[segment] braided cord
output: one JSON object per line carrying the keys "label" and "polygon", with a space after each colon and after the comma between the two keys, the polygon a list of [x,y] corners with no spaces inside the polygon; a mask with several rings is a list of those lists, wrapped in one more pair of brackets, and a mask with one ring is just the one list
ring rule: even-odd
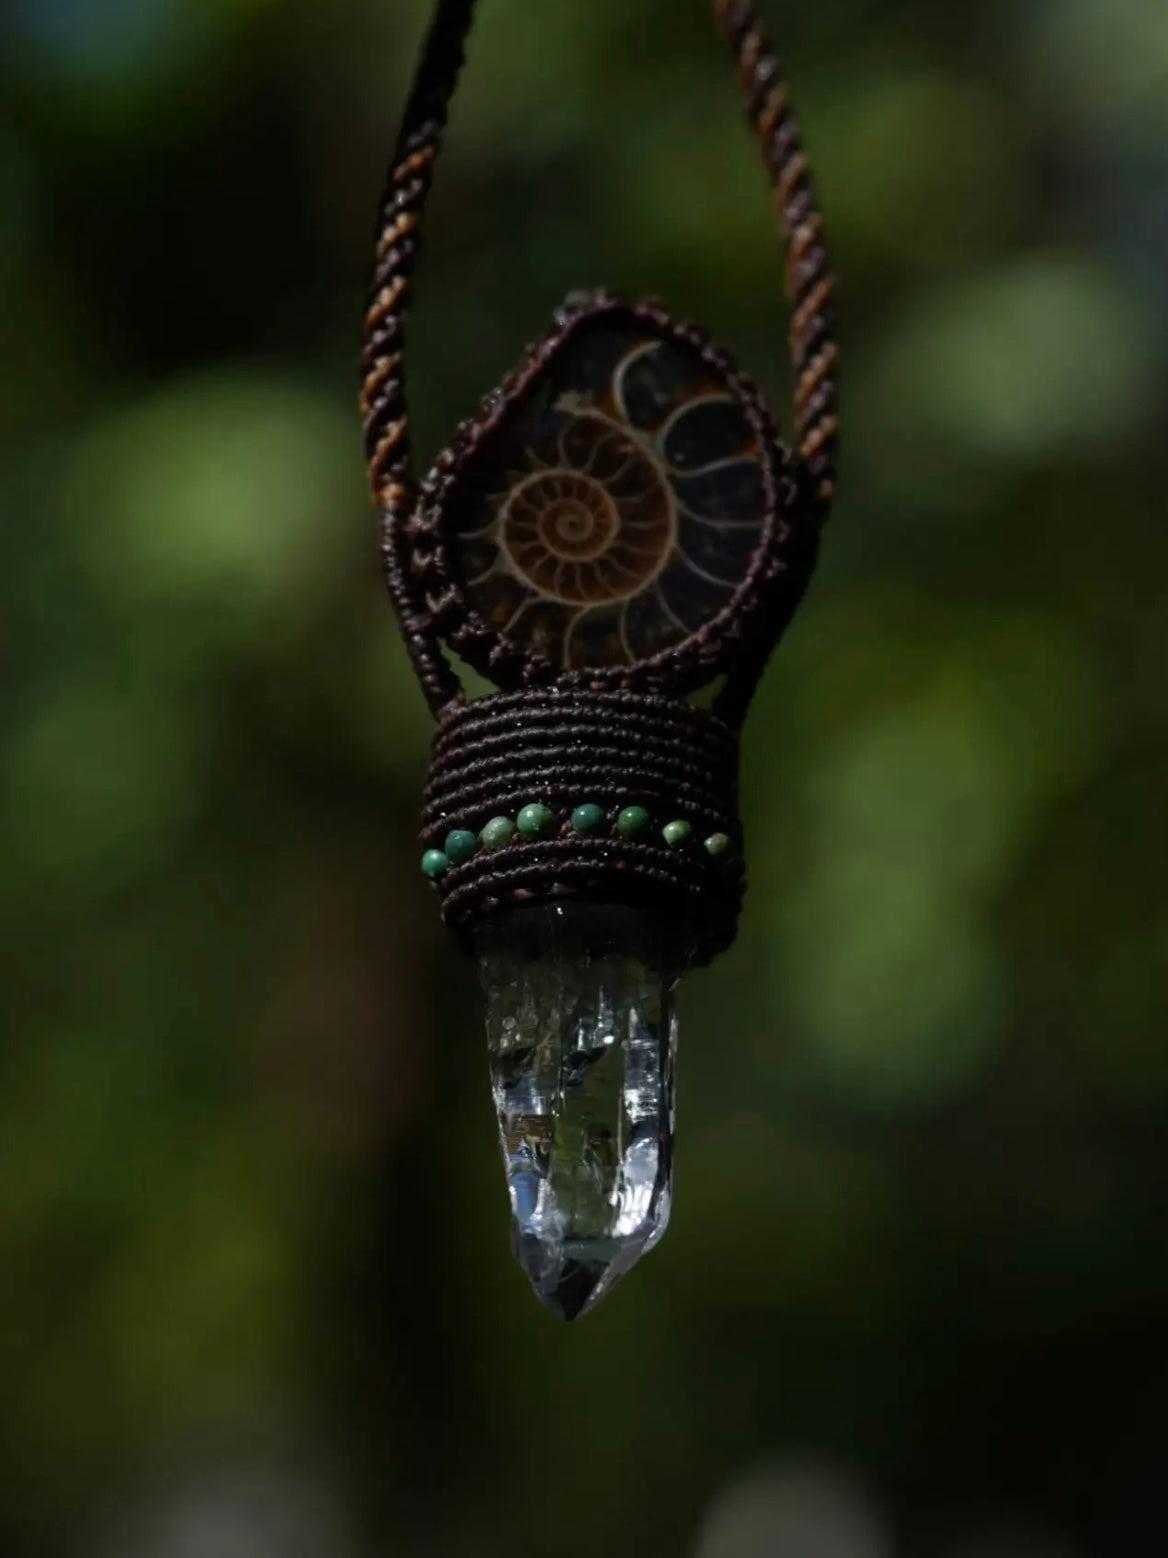
{"label": "braided cord", "polygon": [[435,712],[461,695],[460,683],[438,648],[411,555],[409,524],[416,499],[416,480],[412,458],[404,372],[405,325],[419,246],[419,229],[452,98],[464,60],[464,43],[473,20],[476,0],[438,0],[411,89],[379,211],[376,252],[365,331],[360,404],[373,497],[382,514],[382,558],[389,590],[397,608],[407,645],[430,707]]}
{"label": "braided cord", "polygon": [[837,348],[834,333],[834,280],[824,237],[823,222],[797,124],[779,63],[752,0],[714,0],[714,11],[735,53],[752,123],[757,131],[770,178],[787,254],[786,289],[791,310],[790,345],[796,378],[794,403],[797,457],[811,495],[825,514],[835,492],[838,445]]}

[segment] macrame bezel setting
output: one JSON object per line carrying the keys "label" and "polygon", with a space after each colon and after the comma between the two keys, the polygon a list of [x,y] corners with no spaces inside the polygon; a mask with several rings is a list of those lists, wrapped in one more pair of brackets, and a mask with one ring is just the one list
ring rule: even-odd
{"label": "macrame bezel setting", "polygon": [[[453,709],[437,730],[422,822],[423,847],[444,862],[435,879],[446,922],[472,950],[477,929],[485,920],[535,902],[575,900],[642,907],[666,928],[678,969],[705,965],[733,942],[745,886],[741,825],[738,814],[738,732],[711,713],[679,700],[628,689],[567,689],[557,686],[490,695]],[[472,841],[463,858],[448,858],[444,845],[453,833]],[[527,807],[540,813],[540,828],[525,837],[524,812]],[[505,823],[507,831],[496,845],[490,830]],[[638,827],[623,826],[629,812],[638,812]]]}
{"label": "macrame bezel setting", "polygon": [[[571,298],[556,314],[552,329],[527,351],[517,368],[485,399],[478,415],[464,423],[421,485],[417,509],[411,523],[411,564],[430,611],[434,632],[469,665],[505,691],[536,685],[607,687],[660,685],[679,697],[708,683],[731,666],[764,617],[767,635],[773,641],[797,605],[810,573],[807,540],[819,527],[800,496],[791,456],[781,439],[759,387],[697,325],[676,322],[658,300],[627,302],[606,291]],[[685,637],[657,653],[628,663],[567,668],[489,623],[469,600],[452,533],[452,515],[467,490],[475,491],[479,461],[499,431],[563,353],[587,331],[605,325],[623,327],[680,347],[721,383],[742,414],[756,443],[762,479],[763,511],[758,542],[740,581],[723,607]]]}

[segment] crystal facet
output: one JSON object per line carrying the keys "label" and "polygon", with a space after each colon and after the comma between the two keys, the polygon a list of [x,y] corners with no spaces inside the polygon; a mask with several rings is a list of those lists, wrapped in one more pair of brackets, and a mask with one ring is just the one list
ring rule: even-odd
{"label": "crystal facet", "polygon": [[595,1304],[663,1234],[670,1212],[674,1123],[674,1070],[677,1030],[672,996],[677,981],[661,928],[653,917],[636,910],[567,903],[516,909],[489,922],[477,937],[480,971],[486,997],[491,1076],[511,1205],[513,1246],[540,1299],[564,1319],[573,1319]]}

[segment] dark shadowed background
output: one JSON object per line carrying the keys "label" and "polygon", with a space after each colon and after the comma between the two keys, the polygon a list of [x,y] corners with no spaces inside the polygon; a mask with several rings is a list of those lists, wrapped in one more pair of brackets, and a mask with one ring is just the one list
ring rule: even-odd
{"label": "dark shadowed background", "polygon": [[[3,771],[0,840],[5,1035],[0,1056],[0,1552],[7,1558],[592,1558],[1113,1558],[1162,1533],[1166,1446],[1158,1378],[1168,1301],[1165,1229],[1168,561],[1168,9],[1162,0],[774,0],[764,8],[785,50],[835,238],[847,366],[845,483],[816,585],[762,689],[745,748],[751,891],[739,946],[684,993],[675,1222],[662,1245],[594,1315],[568,1328],[541,1311],[511,1258],[473,971],[446,942],[418,869],[414,828],[429,727],[379,584],[354,398],[373,210],[426,9],[420,0],[7,0],[0,29]],[[786,396],[780,276],[761,173],[706,0],[486,0],[429,227],[410,362],[424,457],[479,400],[570,288],[607,283],[703,320],[778,397]]]}

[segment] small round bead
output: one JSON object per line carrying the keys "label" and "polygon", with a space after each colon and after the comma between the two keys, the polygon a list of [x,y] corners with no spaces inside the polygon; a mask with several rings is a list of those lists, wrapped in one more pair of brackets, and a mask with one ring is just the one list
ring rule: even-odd
{"label": "small round bead", "polygon": [[650,815],[644,807],[634,805],[624,808],[619,814],[617,821],[617,829],[622,837],[631,838],[644,831],[650,824]]}
{"label": "small round bead", "polygon": [[509,818],[498,817],[489,821],[481,831],[480,837],[484,848],[491,852],[502,848],[509,844],[515,831],[514,825]]}
{"label": "small round bead", "polygon": [[425,852],[422,858],[421,867],[426,876],[433,880],[441,876],[449,869],[450,861],[446,853],[436,849],[432,849]]}
{"label": "small round bead", "polygon": [[555,822],[555,814],[546,806],[536,802],[525,807],[518,813],[517,826],[520,833],[529,838],[537,838],[545,836],[550,832]]}
{"label": "small round bead", "polygon": [[576,807],[571,814],[571,825],[574,831],[581,834],[587,834],[592,833],[602,826],[605,820],[605,812],[600,806],[592,803],[588,803]]}
{"label": "small round bead", "polygon": [[693,833],[692,824],[684,820],[675,820],[665,825],[662,831],[665,841],[670,847],[677,848],[686,843]]}
{"label": "small round bead", "polygon": [[469,830],[454,830],[447,835],[444,845],[445,852],[451,864],[461,864],[471,859],[478,851],[478,836]]}
{"label": "small round bead", "polygon": [[724,858],[732,852],[733,843],[729,835],[722,833],[715,833],[707,838],[704,842],[704,848],[712,858]]}

